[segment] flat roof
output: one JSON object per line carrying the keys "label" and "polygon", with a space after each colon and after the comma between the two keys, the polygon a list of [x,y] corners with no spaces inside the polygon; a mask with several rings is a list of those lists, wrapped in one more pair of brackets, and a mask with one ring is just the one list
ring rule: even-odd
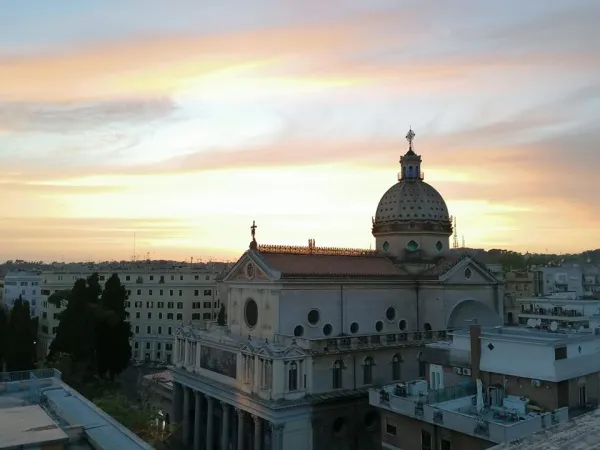
{"label": "flat roof", "polygon": [[[481,338],[518,342],[528,344],[532,344],[552,346],[564,345],[569,343],[573,343],[600,339],[600,337],[594,334],[589,331],[581,333],[553,332],[536,330],[527,328],[515,327],[482,327],[481,334]],[[469,337],[470,333],[470,329],[461,329],[453,332],[453,336]]]}
{"label": "flat roof", "polygon": [[511,443],[507,443],[492,447],[490,450],[600,450],[600,410],[585,414],[567,422],[551,427],[527,437]]}
{"label": "flat roof", "polygon": [[68,441],[68,436],[50,416],[39,405],[31,405],[27,406],[20,406],[0,409],[0,449],[11,448],[21,446],[26,446],[62,443]]}

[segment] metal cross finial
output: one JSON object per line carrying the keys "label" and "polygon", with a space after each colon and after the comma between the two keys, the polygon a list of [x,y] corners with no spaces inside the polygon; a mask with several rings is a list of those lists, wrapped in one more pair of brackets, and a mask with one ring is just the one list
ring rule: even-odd
{"label": "metal cross finial", "polygon": [[408,133],[407,132],[406,138],[409,143],[409,147],[412,148],[412,143],[415,137],[415,134],[411,127]]}
{"label": "metal cross finial", "polygon": [[253,223],[251,227],[250,226],[251,230],[251,235],[254,240],[255,237],[255,231],[257,227],[255,224],[255,222],[253,219]]}

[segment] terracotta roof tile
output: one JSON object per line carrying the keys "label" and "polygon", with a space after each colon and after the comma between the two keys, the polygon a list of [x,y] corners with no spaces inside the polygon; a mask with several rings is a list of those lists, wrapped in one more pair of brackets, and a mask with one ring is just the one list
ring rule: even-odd
{"label": "terracotta roof tile", "polygon": [[282,273],[282,277],[287,278],[308,276],[323,277],[328,276],[333,277],[340,276],[401,277],[406,275],[405,271],[394,265],[392,261],[382,256],[376,255],[341,255],[280,253],[260,252],[260,257],[272,268]]}

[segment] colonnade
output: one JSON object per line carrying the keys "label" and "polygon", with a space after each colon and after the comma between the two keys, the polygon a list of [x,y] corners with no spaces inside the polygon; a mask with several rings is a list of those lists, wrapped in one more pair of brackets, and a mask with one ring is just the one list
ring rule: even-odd
{"label": "colonnade", "polygon": [[181,437],[184,444],[189,445],[193,443],[193,450],[282,450],[283,445],[283,424],[276,424],[269,422],[255,414],[251,414],[241,409],[189,387],[173,382],[173,411],[175,421],[181,425]]}

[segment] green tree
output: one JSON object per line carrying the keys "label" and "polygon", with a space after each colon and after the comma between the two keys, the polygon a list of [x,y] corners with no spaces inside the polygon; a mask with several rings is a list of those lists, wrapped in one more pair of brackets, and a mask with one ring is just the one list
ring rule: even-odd
{"label": "green tree", "polygon": [[19,297],[15,302],[8,315],[8,319],[6,329],[6,339],[5,360],[8,371],[17,371],[35,369],[37,332],[37,320],[32,319],[30,308],[28,302]]}
{"label": "green tree", "polygon": [[128,319],[129,315],[126,309],[126,302],[128,298],[127,289],[121,282],[117,274],[113,274],[107,281],[101,295],[100,303],[105,315],[99,318],[97,325],[97,342],[96,347],[98,358],[98,372],[101,377],[108,377],[111,381],[119,374],[126,369],[130,362],[132,354],[130,340],[132,336],[131,325]]}
{"label": "green tree", "polygon": [[121,394],[115,393],[107,393],[94,399],[94,403],[101,409],[141,438],[147,442],[156,449],[166,449],[171,448],[169,444],[174,426],[164,426],[163,418],[155,411],[151,409],[148,405],[135,405],[131,401]]}
{"label": "green tree", "polygon": [[81,279],[76,281],[71,291],[63,291],[50,296],[49,301],[55,305],[65,307],[59,316],[60,321],[56,336],[50,347],[48,359],[52,361],[57,355],[67,355],[76,376],[84,381],[88,381],[93,377],[112,380],[126,368],[131,358],[131,348],[129,343],[132,333],[126,310],[127,291],[121,283],[117,273],[111,276],[102,290],[98,274],[94,273],[87,280]]}
{"label": "green tree", "polygon": [[0,304],[0,372],[4,371],[3,370],[4,364],[6,361],[6,352],[8,348],[8,324],[9,314],[8,310],[5,306]]}

